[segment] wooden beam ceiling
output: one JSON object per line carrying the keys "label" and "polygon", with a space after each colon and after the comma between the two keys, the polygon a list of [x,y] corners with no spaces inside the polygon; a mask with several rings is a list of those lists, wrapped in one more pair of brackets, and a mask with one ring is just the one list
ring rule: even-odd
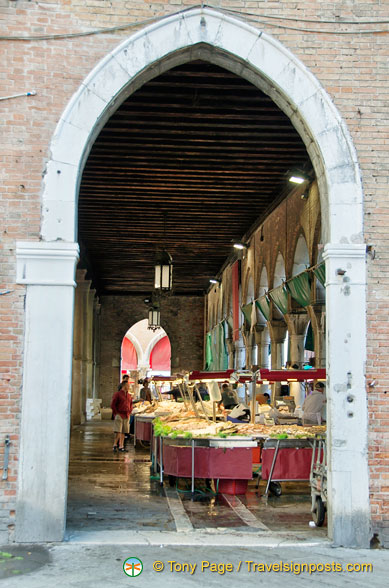
{"label": "wooden beam ceiling", "polygon": [[201,294],[207,289],[210,277],[215,276],[231,252],[231,241],[242,237],[259,218],[263,217],[285,191],[287,170],[310,162],[305,147],[289,120],[267,96],[247,81],[216,66],[202,62],[194,62],[173,69],[147,83],[125,101],[109,120],[96,140],[84,169],[79,196],[79,239],[82,245],[82,263],[87,266],[100,294],[129,294],[150,293],[153,287],[153,267],[157,248],[164,244],[174,260],[174,290],[176,294]]}

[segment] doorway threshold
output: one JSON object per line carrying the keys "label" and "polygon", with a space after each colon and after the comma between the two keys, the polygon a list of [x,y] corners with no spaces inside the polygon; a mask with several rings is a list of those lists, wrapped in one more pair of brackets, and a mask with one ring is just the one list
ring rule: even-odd
{"label": "doorway threshold", "polygon": [[143,531],[105,530],[68,532],[65,538],[66,542],[74,544],[107,544],[164,546],[168,545],[187,546],[230,546],[261,547],[275,548],[280,546],[297,547],[331,546],[330,540],[325,537],[312,538],[312,533],[301,532],[294,534],[289,532],[267,533],[240,532],[222,528],[211,528],[181,532]]}

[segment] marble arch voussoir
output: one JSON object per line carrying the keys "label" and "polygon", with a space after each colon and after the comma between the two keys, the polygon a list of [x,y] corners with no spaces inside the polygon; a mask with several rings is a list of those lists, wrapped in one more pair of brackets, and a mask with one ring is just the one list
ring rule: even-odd
{"label": "marble arch voussoir", "polygon": [[[43,191],[43,209],[42,238],[47,241],[76,241],[76,203],[81,171],[97,132],[121,102],[139,86],[168,68],[201,56],[249,79],[272,97],[293,121],[310,151],[321,188],[323,210],[328,210],[333,222],[324,227],[327,240],[334,242],[356,241],[361,232],[362,222],[362,193],[355,152],[347,131],[334,105],[316,79],[303,64],[275,39],[248,24],[210,9],[200,8],[186,11],[164,19],[134,34],[104,58],[90,73],[70,101],[59,122],[50,147],[51,156],[46,169]],[[341,209],[330,210],[336,204],[347,211],[347,222],[337,222]],[[336,199],[342,193],[342,202]]]}

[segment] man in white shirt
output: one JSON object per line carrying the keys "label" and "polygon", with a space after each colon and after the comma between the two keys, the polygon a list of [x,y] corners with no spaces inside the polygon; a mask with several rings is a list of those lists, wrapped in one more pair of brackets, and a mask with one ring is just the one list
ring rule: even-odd
{"label": "man in white shirt", "polygon": [[322,419],[321,415],[324,404],[326,400],[324,393],[324,384],[321,382],[317,382],[313,391],[309,396],[307,396],[303,404],[303,424],[315,424],[313,425],[321,424]]}

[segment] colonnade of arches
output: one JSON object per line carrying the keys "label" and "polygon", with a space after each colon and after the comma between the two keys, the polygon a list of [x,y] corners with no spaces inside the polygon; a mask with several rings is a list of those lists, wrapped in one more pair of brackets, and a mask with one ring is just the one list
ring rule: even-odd
{"label": "colonnade of arches", "polygon": [[[301,366],[310,358],[317,368],[325,367],[325,317],[324,266],[321,257],[320,228],[320,204],[316,182],[310,188],[308,198],[301,199],[301,190],[296,190],[263,222],[252,236],[243,259],[233,262],[224,270],[219,284],[208,293],[208,313],[207,320],[208,344],[212,361],[207,361],[207,369],[244,368],[248,369],[254,365],[260,368],[280,369],[288,364]],[[238,274],[239,300],[239,333],[234,333],[233,316],[233,272],[232,267],[235,262],[240,265]],[[311,222],[307,223],[306,219],[308,206]],[[283,227],[287,228],[290,235],[288,241]]]}

